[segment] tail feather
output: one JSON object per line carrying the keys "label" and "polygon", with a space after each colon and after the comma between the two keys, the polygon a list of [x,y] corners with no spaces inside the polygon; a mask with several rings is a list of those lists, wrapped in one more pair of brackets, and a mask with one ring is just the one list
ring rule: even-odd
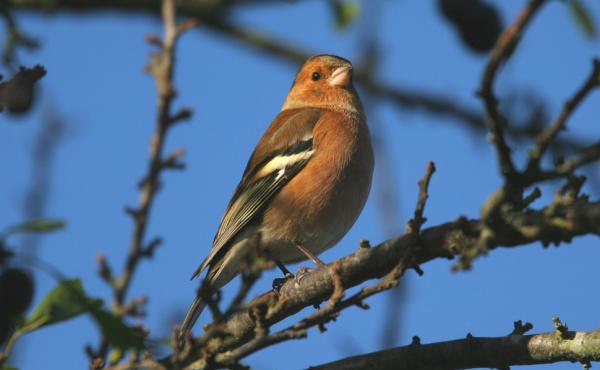
{"label": "tail feather", "polygon": [[[206,276],[199,289],[204,291],[205,294],[217,291],[234,278],[239,272],[239,252],[236,260],[232,258],[239,250],[234,249],[232,254],[226,256],[217,261],[213,261]],[[200,316],[206,305],[202,298],[199,290],[192,304],[188,310],[180,329],[179,336],[180,343],[190,332],[192,328]],[[205,268],[205,262],[194,276]]]}
{"label": "tail feather", "polygon": [[179,336],[180,341],[189,333],[196,322],[206,305],[206,303],[201,300],[200,297],[196,297],[187,312],[183,322],[180,329]]}

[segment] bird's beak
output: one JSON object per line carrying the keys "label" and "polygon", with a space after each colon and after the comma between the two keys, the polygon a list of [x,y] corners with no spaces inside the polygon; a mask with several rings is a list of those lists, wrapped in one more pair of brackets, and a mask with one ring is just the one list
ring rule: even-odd
{"label": "bird's beak", "polygon": [[352,76],[352,67],[344,66],[346,67],[340,67],[335,70],[332,74],[329,80],[329,84],[332,86],[345,86],[349,84],[351,80]]}

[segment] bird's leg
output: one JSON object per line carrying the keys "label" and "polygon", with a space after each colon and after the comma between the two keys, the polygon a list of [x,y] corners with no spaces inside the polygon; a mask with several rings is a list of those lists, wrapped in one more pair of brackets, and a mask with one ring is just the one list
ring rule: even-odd
{"label": "bird's leg", "polygon": [[311,251],[307,248],[300,244],[296,244],[296,247],[311,260],[319,267],[327,265],[322,261]]}
{"label": "bird's leg", "polygon": [[[280,270],[282,271],[286,278],[278,278],[274,279],[272,285],[274,290],[278,292],[285,283],[289,278],[294,278],[299,283],[302,278],[313,270],[310,268],[301,268],[295,276],[286,268],[284,264],[274,258],[274,261]],[[311,251],[307,248],[300,244],[295,244],[298,249],[308,258],[314,262],[318,267],[325,266],[327,265],[322,261]]]}
{"label": "bird's leg", "polygon": [[[322,261],[309,249],[304,246],[300,244],[296,244],[296,247],[307,257],[315,263],[317,267],[326,266],[326,264]],[[313,269],[311,268],[303,267],[296,273],[295,280],[299,283],[302,278],[310,273]]]}
{"label": "bird's leg", "polygon": [[288,279],[290,279],[294,277],[294,276],[286,267],[283,263],[278,260],[275,259],[274,261],[280,270],[281,270],[285,277],[283,278],[277,278],[273,280],[272,285],[273,289],[278,292]]}
{"label": "bird's leg", "polygon": [[286,278],[294,277],[293,276],[293,275],[286,267],[283,263],[278,260],[274,260],[278,268],[279,268]]}

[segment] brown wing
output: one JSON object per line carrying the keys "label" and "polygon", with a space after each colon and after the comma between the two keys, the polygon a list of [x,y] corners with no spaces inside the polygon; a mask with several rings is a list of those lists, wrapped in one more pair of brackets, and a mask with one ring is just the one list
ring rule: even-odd
{"label": "brown wing", "polygon": [[270,201],[306,164],[312,156],[313,151],[312,142],[312,130],[322,114],[320,109],[294,109],[281,112],[271,124],[259,142],[247,165],[242,178],[226,210],[214,239],[212,249],[208,256],[192,276],[192,279],[201,274],[204,269],[225,254],[228,249],[230,241],[251,221],[264,210]]}

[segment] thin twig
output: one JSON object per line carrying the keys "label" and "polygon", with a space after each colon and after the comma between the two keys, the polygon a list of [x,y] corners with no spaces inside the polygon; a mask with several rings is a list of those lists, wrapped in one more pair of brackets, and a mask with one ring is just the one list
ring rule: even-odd
{"label": "thin twig", "polygon": [[[501,227],[504,223],[500,212],[501,206],[507,203],[517,204],[521,203],[524,189],[522,182],[523,174],[517,170],[513,161],[511,150],[505,137],[504,130],[507,125],[506,119],[500,111],[498,105],[498,100],[494,92],[495,82],[500,66],[508,60],[514,52],[527,26],[546,0],[530,0],[516,19],[501,35],[492,51],[488,62],[483,72],[478,95],[482,98],[487,115],[486,122],[496,153],[499,167],[504,180],[502,187],[491,195],[484,204],[481,211],[482,217],[488,226],[487,232],[482,234],[480,242],[469,255],[476,256],[486,252],[494,234],[494,229]],[[461,260],[460,265],[466,268],[470,267],[470,258],[466,254]]]}
{"label": "thin twig", "polygon": [[16,56],[18,48],[21,47],[31,50],[39,48],[39,41],[21,31],[14,16],[13,17],[11,6],[5,2],[1,2],[0,5],[0,15],[4,18],[6,26],[6,32],[5,47],[2,53],[2,62],[9,67],[14,67],[18,61]]}
{"label": "thin twig", "polygon": [[[146,249],[157,244],[151,243],[146,246],[144,244],[150,212],[157,193],[160,188],[160,177],[165,159],[163,158],[164,146],[167,134],[173,123],[172,106],[175,95],[175,90],[173,85],[176,43],[180,33],[175,22],[174,0],[164,0],[162,10],[165,27],[164,37],[161,49],[151,71],[156,81],[159,98],[155,131],[151,141],[150,159],[146,174],[141,182],[140,197],[138,207],[134,212],[134,230],[123,275],[119,279],[119,284],[115,292],[115,305],[123,305],[134,272]],[[185,119],[191,116],[186,114]]]}
{"label": "thin twig", "polygon": [[239,363],[240,360],[260,350],[275,344],[289,340],[306,338],[307,334],[305,330],[297,329],[287,329],[270,335],[260,335],[248,342],[232,351],[227,352],[220,356],[217,356],[216,362],[221,365],[230,366]]}
{"label": "thin twig", "polygon": [[[140,194],[138,208],[127,208],[127,212],[133,217],[134,225],[132,237],[123,271],[120,276],[115,277],[107,273],[111,271],[105,259],[100,259],[100,272],[104,279],[110,282],[113,289],[113,312],[120,314],[139,312],[138,308],[134,307],[125,300],[137,267],[141,260],[152,256],[156,248],[161,242],[161,238],[154,238],[146,243],[147,227],[153,205],[157,194],[161,187],[161,172],[170,167],[182,166],[181,159],[183,151],[179,150],[168,156],[164,157],[164,145],[169,129],[177,122],[191,117],[191,112],[187,109],[183,115],[181,111],[173,113],[173,102],[176,94],[173,86],[176,44],[180,34],[195,24],[190,21],[177,26],[174,0],[163,0],[162,5],[162,13],[164,25],[164,33],[163,40],[159,41],[159,52],[152,55],[150,65],[147,69],[153,76],[156,82],[158,97],[158,104],[155,130],[150,142],[150,157],[146,173],[140,183]],[[103,341],[99,357],[106,357],[106,340]],[[144,300],[138,300],[139,304]]]}
{"label": "thin twig", "polygon": [[566,159],[553,170],[537,172],[535,178],[537,182],[552,180],[563,177],[571,173],[576,169],[592,163],[594,163],[600,160],[600,140],[586,148],[576,155],[573,156]]}
{"label": "thin twig", "polygon": [[589,75],[582,85],[569,100],[565,102],[563,108],[557,118],[545,130],[540,133],[536,139],[536,145],[529,153],[530,159],[524,174],[529,174],[530,181],[534,181],[536,172],[539,171],[540,162],[549,145],[554,141],[560,131],[566,129],[566,123],[572,114],[592,90],[600,86],[600,59],[596,58],[592,62],[593,67]]}
{"label": "thin twig", "polygon": [[418,235],[422,226],[426,222],[426,218],[423,216],[425,207],[428,197],[428,189],[431,178],[436,169],[435,164],[432,160],[427,163],[425,174],[423,178],[418,182],[419,188],[419,194],[416,207],[414,213],[414,217],[408,221],[406,227],[405,232],[411,234]]}
{"label": "thin twig", "polygon": [[[43,124],[35,139],[35,144],[31,153],[31,159],[33,163],[33,167],[30,179],[30,183],[25,193],[23,209],[23,219],[29,220],[46,217],[46,210],[49,196],[52,192],[53,174],[52,170],[57,152],[60,148],[61,143],[65,138],[68,125],[64,119],[59,114],[57,107],[46,109],[43,119]],[[25,234],[21,242],[21,249],[25,255],[36,255],[39,235],[31,234]]]}
{"label": "thin twig", "polygon": [[6,343],[2,352],[0,352],[0,366],[5,365],[3,364],[7,361],[11,354],[15,344],[16,344],[18,340],[24,333],[24,332],[18,330],[14,332],[13,332]]}
{"label": "thin twig", "polygon": [[514,51],[526,27],[530,22],[537,11],[547,0],[530,0],[528,4],[521,13],[512,25],[507,28],[499,38],[494,48],[491,53],[490,58],[483,73],[479,93],[483,100],[487,114],[486,123],[490,132],[491,139],[495,145],[501,172],[508,183],[513,183],[518,175],[511,157],[511,151],[504,136],[504,127],[507,122],[498,108],[498,101],[495,95],[494,88],[494,83],[500,66],[508,60]]}
{"label": "thin twig", "polygon": [[112,366],[107,369],[114,370],[167,370],[167,367],[154,360],[150,359],[144,359],[140,361],[133,363],[126,363]]}
{"label": "thin twig", "polygon": [[324,325],[338,317],[341,311],[349,307],[356,306],[367,309],[368,307],[363,301],[373,295],[397,286],[398,280],[410,264],[407,263],[410,259],[400,261],[396,267],[395,267],[375,284],[371,286],[363,288],[357,293],[346,299],[342,299],[344,292],[338,271],[340,264],[337,260],[331,267],[335,287],[329,301],[328,305],[287,328],[273,334],[267,335],[266,333],[257,337],[232,351],[225,352],[223,355],[216,357],[217,363],[226,366],[238,362],[242,359],[268,346],[292,339],[299,339],[307,337],[307,329],[317,326],[324,332]]}

